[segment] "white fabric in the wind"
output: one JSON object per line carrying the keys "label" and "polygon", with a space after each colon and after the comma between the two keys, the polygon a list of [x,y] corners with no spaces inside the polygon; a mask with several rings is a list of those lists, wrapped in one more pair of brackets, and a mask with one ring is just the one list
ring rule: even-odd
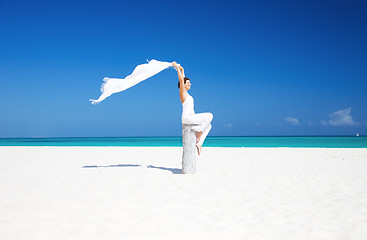
{"label": "white fabric in the wind", "polygon": [[123,79],[105,77],[102,81],[106,82],[102,84],[101,89],[102,95],[96,100],[90,99],[93,105],[100,102],[114,93],[120,92],[125,90],[154,75],[171,66],[172,66],[172,63],[159,61],[153,59],[147,63],[139,65],[135,68],[132,74],[128,76]]}

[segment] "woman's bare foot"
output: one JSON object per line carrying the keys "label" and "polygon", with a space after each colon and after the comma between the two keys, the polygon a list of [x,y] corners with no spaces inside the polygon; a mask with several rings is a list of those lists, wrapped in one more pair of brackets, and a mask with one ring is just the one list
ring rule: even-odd
{"label": "woman's bare foot", "polygon": [[198,153],[199,157],[202,149],[202,145],[196,144],[197,149]]}
{"label": "woman's bare foot", "polygon": [[196,142],[197,144],[200,140],[202,134],[202,130],[201,132],[196,132]]}

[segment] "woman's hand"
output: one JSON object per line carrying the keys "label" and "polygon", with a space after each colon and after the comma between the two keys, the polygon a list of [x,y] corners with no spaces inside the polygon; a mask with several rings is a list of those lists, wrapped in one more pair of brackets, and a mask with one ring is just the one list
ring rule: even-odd
{"label": "woman's hand", "polygon": [[183,71],[185,69],[181,66],[179,66],[179,69]]}
{"label": "woman's hand", "polygon": [[178,67],[177,62],[173,61],[172,64],[174,67]]}

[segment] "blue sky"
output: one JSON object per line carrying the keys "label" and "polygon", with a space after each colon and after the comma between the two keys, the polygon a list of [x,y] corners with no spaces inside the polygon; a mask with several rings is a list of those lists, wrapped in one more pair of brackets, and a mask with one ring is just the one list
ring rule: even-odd
{"label": "blue sky", "polygon": [[98,99],[103,77],[123,78],[131,73],[136,66],[150,59],[165,61],[176,61],[185,67],[185,72],[192,82],[190,94],[195,98],[195,112],[212,112],[214,116],[211,136],[340,135],[367,134],[367,14],[367,4],[362,1],[144,1],[32,1],[0,0],[0,137],[55,137],[152,136],[181,136],[181,105],[178,94],[176,70],[169,69],[121,93],[114,94],[98,105],[91,105],[89,99]]}

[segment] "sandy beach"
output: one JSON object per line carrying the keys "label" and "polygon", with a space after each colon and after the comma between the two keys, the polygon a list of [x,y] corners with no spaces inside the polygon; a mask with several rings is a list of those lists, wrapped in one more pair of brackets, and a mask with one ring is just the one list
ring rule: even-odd
{"label": "sandy beach", "polygon": [[172,147],[0,147],[0,239],[12,240],[27,239],[87,239],[293,239],[367,239],[367,149],[286,148],[203,148],[202,156],[198,157],[198,173],[193,175],[180,175],[182,148]]}

